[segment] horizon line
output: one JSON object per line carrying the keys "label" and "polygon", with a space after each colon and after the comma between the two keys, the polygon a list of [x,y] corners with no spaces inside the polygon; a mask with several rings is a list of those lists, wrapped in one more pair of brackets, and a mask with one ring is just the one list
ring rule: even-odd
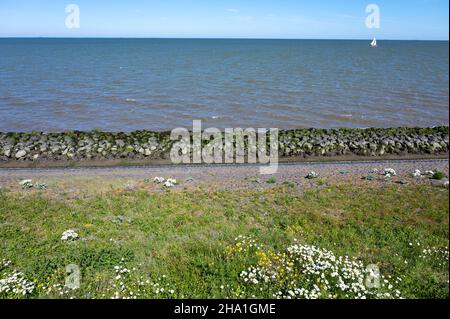
{"label": "horizon line", "polygon": [[[0,36],[0,39],[156,39],[161,40],[165,39],[182,40],[323,40],[328,41],[332,40],[337,41],[367,41],[372,39],[375,37],[362,38],[290,38],[252,37],[184,37],[151,37],[119,36]],[[449,39],[410,39],[380,38],[376,37],[380,41],[430,41],[449,42]]]}

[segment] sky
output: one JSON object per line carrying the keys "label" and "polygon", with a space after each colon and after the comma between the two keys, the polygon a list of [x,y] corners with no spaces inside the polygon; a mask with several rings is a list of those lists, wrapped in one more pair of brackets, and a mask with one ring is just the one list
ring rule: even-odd
{"label": "sky", "polygon": [[[449,40],[449,0],[256,0],[121,0],[0,0],[0,37],[122,37],[177,38],[272,38],[317,39],[366,39],[374,37],[381,39],[426,40]],[[380,28],[367,28],[366,23],[366,6],[372,3],[376,4],[380,11]],[[68,28],[65,20],[74,16],[65,11],[68,4],[76,4],[79,9],[79,28]]]}

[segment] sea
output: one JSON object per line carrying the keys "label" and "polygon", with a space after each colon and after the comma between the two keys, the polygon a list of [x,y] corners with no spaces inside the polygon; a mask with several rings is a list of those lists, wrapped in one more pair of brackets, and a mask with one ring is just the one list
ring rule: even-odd
{"label": "sea", "polygon": [[378,48],[369,47],[371,40],[269,40],[227,39],[132,39],[58,38],[1,38],[0,43],[0,132],[10,132],[85,130],[125,131],[144,130],[166,131],[179,127],[192,128],[192,120],[202,120],[202,127],[233,128],[241,127],[290,129],[297,128],[310,128],[426,126],[449,125],[449,41],[378,41]]}

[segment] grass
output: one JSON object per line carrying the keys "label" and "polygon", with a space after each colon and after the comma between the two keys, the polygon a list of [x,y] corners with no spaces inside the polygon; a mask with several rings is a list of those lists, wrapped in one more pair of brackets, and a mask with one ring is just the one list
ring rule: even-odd
{"label": "grass", "polygon": [[[137,297],[142,298],[182,297],[187,298],[272,297],[282,290],[288,291],[290,286],[281,276],[267,285],[254,285],[244,281],[241,273],[250,267],[275,267],[279,257],[286,258],[286,248],[294,244],[309,245],[333,252],[337,256],[353,256],[365,264],[376,264],[385,278],[393,283],[404,298],[449,298],[448,253],[448,190],[428,185],[399,185],[369,186],[369,190],[350,185],[323,185],[319,188],[304,191],[285,185],[265,190],[208,191],[204,190],[155,193],[140,190],[125,192],[110,191],[98,196],[59,198],[45,196],[46,191],[0,192],[0,217],[1,259],[10,260],[11,266],[0,266],[0,280],[14,268],[35,284],[33,292],[24,296],[0,290],[0,297],[50,298],[66,298],[70,296],[81,298]],[[81,271],[81,289],[67,291],[64,287],[65,269],[68,264],[78,265]],[[74,229],[81,238],[72,242],[61,241],[61,234],[68,229]],[[300,280],[297,284],[308,284]]]}
{"label": "grass", "polygon": [[432,179],[439,180],[440,180],[444,179],[446,175],[442,172],[435,172],[432,177]]}

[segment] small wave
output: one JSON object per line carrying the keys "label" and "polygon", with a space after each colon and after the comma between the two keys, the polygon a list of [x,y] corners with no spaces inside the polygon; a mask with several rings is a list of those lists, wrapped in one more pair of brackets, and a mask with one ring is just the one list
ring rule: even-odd
{"label": "small wave", "polygon": [[136,102],[136,99],[128,98],[127,97],[126,102],[128,102],[132,103]]}

